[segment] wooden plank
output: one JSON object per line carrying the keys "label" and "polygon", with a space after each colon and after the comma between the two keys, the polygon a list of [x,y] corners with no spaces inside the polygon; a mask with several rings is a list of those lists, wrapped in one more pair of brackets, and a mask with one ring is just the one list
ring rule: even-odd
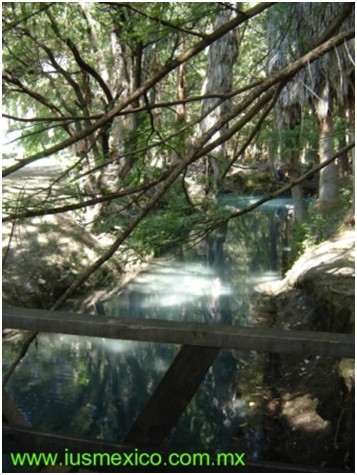
{"label": "wooden plank", "polygon": [[155,447],[159,446],[169,434],[197,390],[204,378],[208,370],[214,361],[220,350],[219,348],[214,348],[190,346],[183,346],[183,347],[166,373],[142,411],[130,429],[124,440],[127,443]]}
{"label": "wooden plank", "polygon": [[254,350],[264,352],[329,356],[354,358],[354,335],[324,332],[304,331],[287,331],[275,328],[247,327],[172,321],[136,319],[128,319],[53,311],[10,307],[3,307],[3,328],[13,328],[36,331],[128,340],[174,343],[179,344],[243,350]]}

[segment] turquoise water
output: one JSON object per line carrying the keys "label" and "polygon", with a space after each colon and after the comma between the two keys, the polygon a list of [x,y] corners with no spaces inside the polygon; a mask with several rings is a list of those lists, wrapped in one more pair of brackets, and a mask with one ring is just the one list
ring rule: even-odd
{"label": "turquoise water", "polygon": [[[32,346],[7,385],[7,389],[24,415],[35,428],[67,434],[121,441],[179,351],[178,345],[146,343],[60,335],[40,334],[36,345]],[[241,218],[231,222],[226,230],[220,230],[207,241],[179,259],[165,258],[158,259],[119,294],[103,300],[98,308],[104,314],[129,318],[151,318],[248,326],[268,324],[256,311],[257,295],[254,288],[261,282],[280,278],[287,258],[291,200],[280,198]],[[237,451],[247,450],[249,459],[259,458],[259,442],[262,438],[259,402],[264,395],[264,370],[266,355],[253,352],[221,351],[198,390],[165,443],[165,448],[187,450],[226,450],[233,445]],[[222,205],[238,208],[254,201],[257,197],[236,198],[229,196],[221,200]],[[4,348],[4,364],[17,343],[10,341]]]}

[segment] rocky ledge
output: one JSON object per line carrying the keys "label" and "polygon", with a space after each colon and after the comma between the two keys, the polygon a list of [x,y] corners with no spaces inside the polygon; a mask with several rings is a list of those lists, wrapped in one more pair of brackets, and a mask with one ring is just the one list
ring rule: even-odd
{"label": "rocky ledge", "polygon": [[[341,469],[353,472],[354,436],[354,360],[306,355],[299,357],[287,355],[270,355],[271,364],[269,364],[265,377],[271,388],[271,397],[267,400],[265,411],[266,415],[265,426],[266,439],[274,440],[274,451],[270,447],[266,457],[292,463]],[[327,241],[305,253],[295,264],[282,281],[262,285],[259,289],[266,297],[270,295],[275,311],[275,319],[274,326],[288,330],[310,330],[345,333],[354,333],[355,297],[354,260],[355,234],[351,229],[341,233],[332,240]]]}

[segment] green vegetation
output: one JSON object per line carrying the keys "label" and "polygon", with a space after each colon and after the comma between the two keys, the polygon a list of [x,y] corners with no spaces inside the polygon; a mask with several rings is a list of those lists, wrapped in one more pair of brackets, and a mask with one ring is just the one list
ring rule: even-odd
{"label": "green vegetation", "polygon": [[[338,165],[330,164],[322,170],[320,180],[293,187],[295,218],[299,223],[296,240],[301,249],[320,239],[330,225],[328,217],[304,218],[303,197],[315,195],[328,204],[341,194],[340,177],[346,179],[343,188],[350,190],[352,136],[350,131],[353,120],[353,50],[351,26],[354,20],[353,4],[296,2],[273,4],[265,2],[255,4],[151,2],[91,3],[5,2],[3,8],[3,103],[9,141],[3,160],[5,221],[20,224],[26,218],[69,213],[74,224],[97,236],[108,235],[111,244],[96,257],[89,270],[80,274],[72,289],[78,288],[119,250],[123,262],[133,249],[141,259],[148,255],[159,255],[177,244],[190,246],[234,215],[216,208],[215,199],[219,193],[228,191],[238,194],[245,191],[265,193],[276,190],[342,149]],[[47,173],[44,159],[49,157],[61,165],[42,189],[27,179],[24,190],[15,189],[13,178],[31,176],[31,164]],[[51,224],[44,222],[42,230],[51,233]],[[307,28],[305,18],[318,28]]]}
{"label": "green vegetation", "polygon": [[292,259],[294,260],[303,253],[312,249],[322,242],[334,237],[339,231],[345,227],[345,222],[346,218],[351,211],[352,201],[351,203],[352,193],[350,189],[340,188],[340,200],[332,205],[327,210],[326,208],[320,209],[318,205],[311,205],[308,210],[304,222],[295,224],[292,237]]}
{"label": "green vegetation", "polygon": [[328,218],[319,212],[313,209],[310,209],[304,222],[296,224],[293,235],[292,246],[292,252],[294,256],[299,256],[304,252],[311,249],[332,235],[331,232],[331,224],[333,224],[336,231],[336,221],[333,217],[333,223],[329,222]]}

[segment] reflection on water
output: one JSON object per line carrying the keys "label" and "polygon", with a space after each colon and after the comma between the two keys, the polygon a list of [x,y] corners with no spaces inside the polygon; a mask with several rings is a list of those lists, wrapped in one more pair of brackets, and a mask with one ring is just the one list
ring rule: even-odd
{"label": "reflection on water", "polygon": [[[250,195],[240,196],[236,196],[232,194],[223,194],[219,196],[218,201],[221,205],[228,206],[235,209],[243,209],[257,203],[263,196]],[[291,199],[286,197],[278,197],[264,203],[257,208],[258,211],[264,211],[283,212],[287,210],[292,212],[293,208],[293,203]]]}
{"label": "reflection on water", "polygon": [[[7,387],[9,392],[17,403],[20,410],[34,427],[45,430],[54,430],[59,432],[115,440],[122,439],[139,413],[154,388],[160,380],[178,351],[177,345],[168,345],[94,338],[87,339],[83,337],[47,334],[40,334],[36,347],[32,346],[12,377]],[[6,351],[10,351],[11,343],[4,348],[4,359],[6,359]]]}
{"label": "reflection on water", "polygon": [[[291,200],[283,197],[263,205],[260,209],[232,221],[227,228],[216,230],[205,243],[192,250],[179,260],[168,259],[159,259],[125,288],[120,295],[103,302],[101,309],[104,314],[127,316],[131,318],[155,318],[171,320],[183,320],[230,324],[248,325],[257,324],[251,316],[252,295],[256,286],[260,283],[280,278],[283,270],[287,267]],[[230,197],[225,198],[224,205],[241,207],[258,200],[250,196],[244,200]]]}
{"label": "reflection on water", "polygon": [[104,312],[109,315],[117,315],[144,318],[157,318],[169,320],[203,320],[195,313],[194,308],[200,309],[203,301],[209,297],[218,298],[231,293],[230,285],[222,283],[214,271],[201,263],[181,262],[174,262],[170,260],[157,260],[148,270],[140,275],[130,284],[126,288],[120,295],[112,297],[103,304]]}
{"label": "reflection on water", "polygon": [[178,263],[170,260],[156,262],[151,266],[150,270],[144,273],[127,286],[125,290],[119,295],[103,302],[102,308],[105,314],[112,315],[128,316],[132,318],[143,318],[171,320],[223,323],[218,311],[213,311],[214,306],[219,303],[221,310],[224,306],[224,302],[232,292],[230,285],[222,280],[216,272],[201,263],[182,262]]}
{"label": "reflection on water", "polygon": [[[64,433],[116,440],[121,441],[179,350],[175,345],[144,343],[45,334],[39,336],[37,347],[33,345],[8,384],[8,391],[34,427]],[[100,303],[100,313],[130,318],[151,318],[239,325],[255,325],[263,323],[257,319],[255,286],[263,281],[280,277],[287,258],[289,223],[288,213],[291,202],[281,199],[232,222],[227,227],[216,231],[206,242],[192,250],[179,261],[159,259],[145,272],[140,275],[118,295]],[[239,440],[248,449],[250,459],[258,457],[261,434],[261,414],[255,410],[264,393],[263,370],[267,356],[253,352],[249,354],[226,350],[221,352],[206,376],[204,381],[165,443],[165,448],[225,450]],[[241,207],[242,202],[230,196],[225,199],[224,206]],[[10,341],[4,348],[4,361],[6,365],[15,343]]]}

